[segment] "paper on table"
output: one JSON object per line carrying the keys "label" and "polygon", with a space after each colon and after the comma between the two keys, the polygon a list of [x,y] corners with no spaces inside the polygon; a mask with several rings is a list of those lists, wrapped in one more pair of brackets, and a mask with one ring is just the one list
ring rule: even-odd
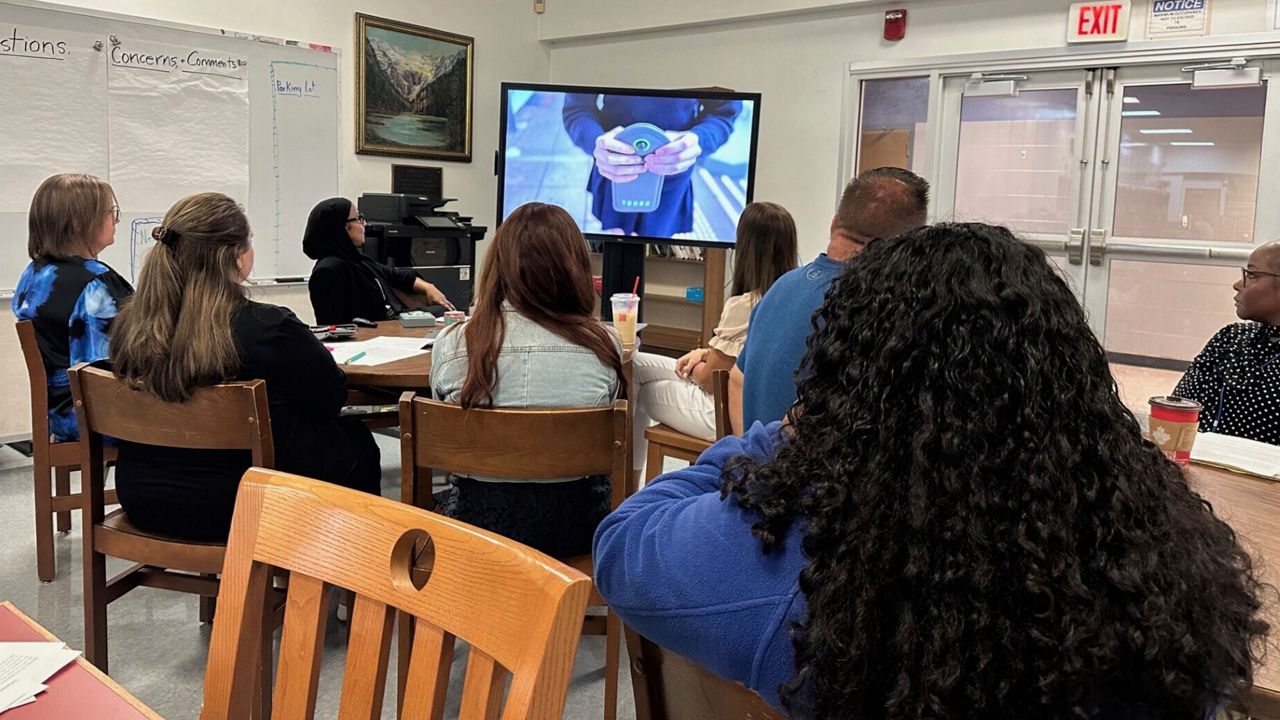
{"label": "paper on table", "polygon": [[333,345],[332,354],[336,363],[343,365],[370,366],[379,365],[429,353],[428,349],[434,342],[434,338],[390,337],[378,337],[367,341],[344,342]]}
{"label": "paper on table", "polygon": [[67,649],[62,642],[0,642],[0,714],[17,705],[25,704],[26,700],[45,689],[44,681],[81,654],[77,651]]}
{"label": "paper on table", "polygon": [[1280,447],[1247,439],[1215,433],[1198,433],[1191,452],[1191,461],[1211,465],[1272,479],[1280,480]]}

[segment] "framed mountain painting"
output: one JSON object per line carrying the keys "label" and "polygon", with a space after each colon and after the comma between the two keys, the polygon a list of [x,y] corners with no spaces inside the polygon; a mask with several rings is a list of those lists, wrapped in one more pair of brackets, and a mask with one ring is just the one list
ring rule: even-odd
{"label": "framed mountain painting", "polygon": [[472,150],[472,99],[474,38],[356,13],[356,153],[471,162]]}

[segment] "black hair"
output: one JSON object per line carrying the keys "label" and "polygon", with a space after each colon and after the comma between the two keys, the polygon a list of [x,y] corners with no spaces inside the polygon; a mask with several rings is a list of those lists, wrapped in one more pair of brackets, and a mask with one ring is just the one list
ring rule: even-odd
{"label": "black hair", "polygon": [[1188,485],[1179,469],[1147,440],[1119,397],[1105,357],[1080,305],[1039,249],[1020,242],[1007,229],[978,224],[947,224],[923,228],[870,245],[832,286],[814,324],[786,440],[770,461],[735,460],[727,467],[723,492],[761,516],[752,529],[767,553],[796,522],[803,523],[806,564],[799,581],[808,605],[808,619],[792,628],[797,670],[781,694],[796,717],[885,719],[1146,717],[1202,719],[1215,707],[1241,702],[1252,681],[1254,654],[1269,627],[1259,616],[1261,585],[1230,527]]}

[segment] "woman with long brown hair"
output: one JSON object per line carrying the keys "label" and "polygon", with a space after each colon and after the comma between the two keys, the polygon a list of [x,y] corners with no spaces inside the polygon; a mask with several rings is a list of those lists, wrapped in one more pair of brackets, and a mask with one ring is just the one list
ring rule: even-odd
{"label": "woman with long brown hair", "polygon": [[[277,468],[377,494],[380,488],[379,453],[367,428],[354,421],[338,418],[346,396],[345,375],[307,327],[286,308],[250,301],[242,284],[252,270],[254,255],[248,219],[237,202],[220,193],[201,193],[178,200],[152,235],[158,242],[145,259],[134,298],[118,317],[110,339],[114,373],[124,381],[167,402],[182,403],[198,388],[232,380],[266,379]],[[226,539],[239,480],[251,462],[247,451],[176,449],[120,442],[116,481],[120,501],[132,523],[146,530],[202,540]]]}
{"label": "woman with long brown hair", "polygon": [[769,202],[753,202],[744,209],[737,228],[730,295],[707,347],[694,349],[677,359],[650,353],[636,353],[633,371],[635,417],[633,425],[633,466],[639,472],[645,461],[647,443],[643,434],[652,421],[664,424],[682,433],[709,440],[715,439],[715,412],[711,392],[711,380],[716,370],[730,370],[746,343],[749,321],[754,307],[779,277],[796,267],[797,253],[797,232],[793,218],[783,206]]}
{"label": "woman with long brown hair", "polygon": [[[617,337],[593,316],[594,300],[587,243],[571,217],[561,207],[531,202],[517,209],[503,222],[486,254],[472,318],[442,334],[434,346],[430,380],[435,398],[470,408],[575,407],[607,405],[614,400],[622,383],[621,348]],[[588,552],[595,526],[609,511],[609,479],[605,477],[565,478],[558,482],[522,482],[509,479],[454,477],[453,487],[437,496],[437,511],[499,533],[558,557]]]}

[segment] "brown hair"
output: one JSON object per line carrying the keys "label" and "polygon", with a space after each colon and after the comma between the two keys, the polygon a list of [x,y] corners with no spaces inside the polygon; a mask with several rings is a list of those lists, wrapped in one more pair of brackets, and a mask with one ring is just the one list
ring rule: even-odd
{"label": "brown hair", "polygon": [[796,267],[798,241],[794,219],[783,206],[769,202],[753,202],[744,208],[737,227],[731,293],[735,296],[753,292],[761,297],[782,274]]}
{"label": "brown hair", "polygon": [[923,226],[927,223],[927,212],[930,188],[927,181],[910,171],[894,167],[881,167],[863,172],[849,182],[843,192],[837,209],[835,223],[837,228],[866,241],[889,238]]}
{"label": "brown hair", "polygon": [[243,208],[221,193],[201,193],[178,200],[165,215],[162,228],[152,234],[159,242],[148,254],[138,277],[136,293],[114,321],[110,339],[110,354],[117,377],[167,402],[184,402],[196,388],[223,382],[239,370],[240,360],[232,334],[231,321],[233,314],[247,303],[237,262],[239,255],[248,249],[251,233]]}
{"label": "brown hair", "polygon": [[28,254],[31,259],[64,259],[74,256],[88,256],[90,243],[95,234],[100,231],[115,203],[114,192],[107,182],[93,175],[76,173],[55,174],[43,181],[34,194],[28,216]]}
{"label": "brown hair", "polygon": [[603,364],[613,368],[621,380],[623,371],[616,342],[602,323],[593,317],[594,297],[587,243],[567,211],[552,205],[534,202],[518,207],[502,224],[486,254],[473,314],[464,327],[468,359],[467,375],[460,393],[460,404],[465,408],[491,406],[497,382],[498,356],[506,333],[502,305],[506,302],[522,315],[573,344],[590,349]]}

